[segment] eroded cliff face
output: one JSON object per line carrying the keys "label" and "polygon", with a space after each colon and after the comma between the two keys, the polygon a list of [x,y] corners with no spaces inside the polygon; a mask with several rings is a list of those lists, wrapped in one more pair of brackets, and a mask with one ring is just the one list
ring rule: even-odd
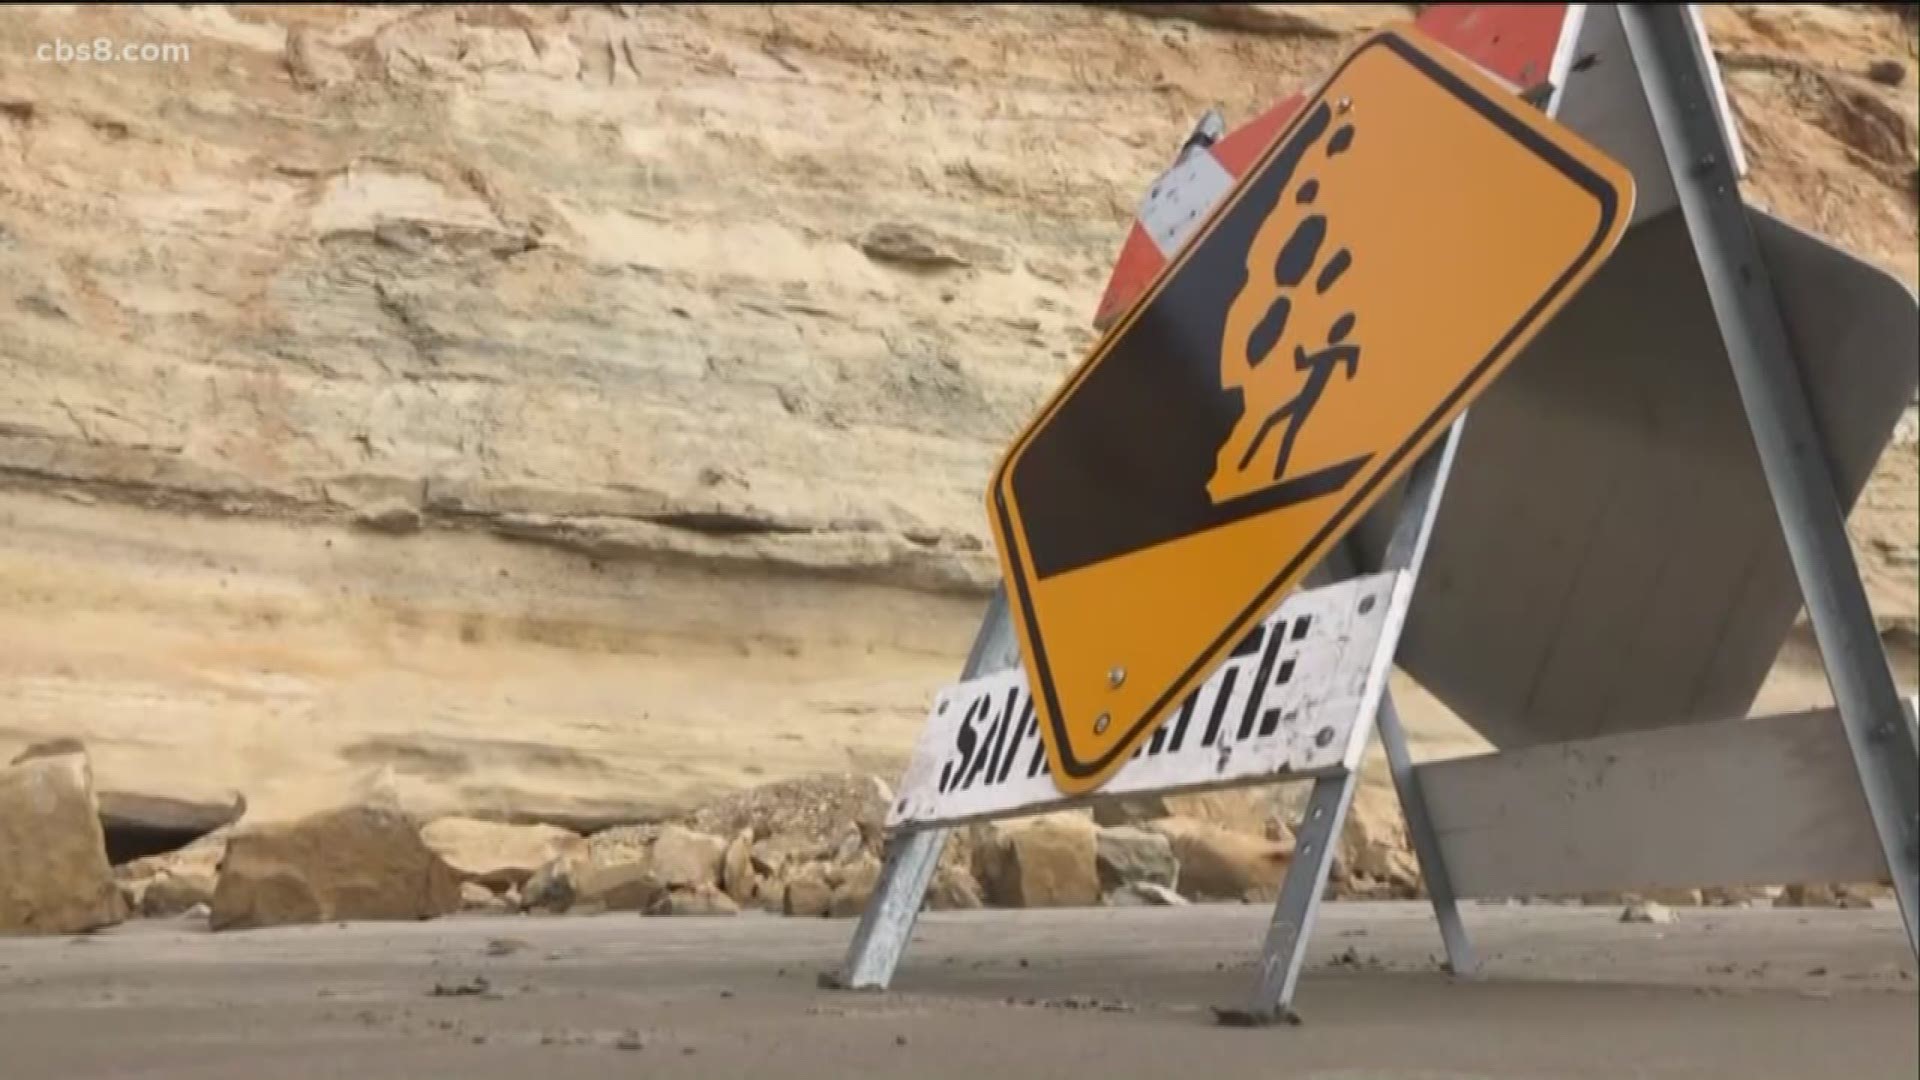
{"label": "eroded cliff face", "polygon": [[[1400,5],[1298,6],[1238,29],[1098,7],[180,7],[15,9],[0,30],[0,745],[71,733],[89,741],[103,786],[242,787],[260,813],[303,806],[378,766],[419,807],[591,821],[665,810],[757,777],[853,767],[891,771],[911,741],[929,691],[954,675],[995,572],[978,495],[1000,446],[1093,339],[1087,322],[1141,189],[1208,104],[1238,122],[1327,67],[1356,33],[1411,12]],[[1893,11],[1795,7],[1713,9],[1710,18],[1755,167],[1754,198],[1915,279],[1914,93],[1867,77],[1873,62],[1914,63],[1914,28]],[[1882,613],[1912,658],[1916,518],[1911,424],[1854,521]],[[189,44],[184,63],[41,63],[37,45],[97,40]],[[1435,712],[1432,740],[1463,737]]]}

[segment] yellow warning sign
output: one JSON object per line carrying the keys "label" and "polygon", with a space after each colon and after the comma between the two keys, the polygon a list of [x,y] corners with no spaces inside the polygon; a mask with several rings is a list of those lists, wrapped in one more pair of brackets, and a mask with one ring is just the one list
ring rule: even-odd
{"label": "yellow warning sign", "polygon": [[1155,282],[1009,448],[987,496],[1016,626],[1057,785],[1069,794],[1096,789],[1432,443],[1613,251],[1631,216],[1632,175],[1410,26],[1376,34],[1354,51]]}

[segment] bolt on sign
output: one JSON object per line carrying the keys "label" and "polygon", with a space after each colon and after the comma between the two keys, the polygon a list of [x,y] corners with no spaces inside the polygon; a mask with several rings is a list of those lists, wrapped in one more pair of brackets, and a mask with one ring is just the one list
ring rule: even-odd
{"label": "bolt on sign", "polygon": [[1005,454],[988,492],[988,509],[1055,786],[1070,794],[1096,790],[1444,431],[1611,254],[1632,215],[1632,174],[1412,27],[1379,32],[1350,54]]}

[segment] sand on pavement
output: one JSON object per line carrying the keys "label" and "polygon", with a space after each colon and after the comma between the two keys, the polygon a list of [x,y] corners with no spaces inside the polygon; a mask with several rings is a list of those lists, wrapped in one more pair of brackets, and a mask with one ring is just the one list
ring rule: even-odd
{"label": "sand on pavement", "polygon": [[1482,978],[1456,981],[1440,968],[1438,938],[1421,904],[1329,904],[1302,985],[1303,1025],[1243,1031],[1215,1026],[1210,1007],[1234,1003],[1249,985],[1265,907],[947,913],[924,917],[892,993],[860,994],[819,990],[815,976],[836,963],[853,923],[793,919],[463,918],[430,923],[310,927],[215,935],[189,920],[135,924],[93,937],[0,941],[0,1072],[7,1080],[349,1078],[821,1077],[1307,1077],[1321,1080],[1558,1077],[1779,1077],[1912,1078],[1920,1068],[1913,960],[1892,910],[1690,909],[1671,926],[1623,925],[1614,908],[1470,905],[1465,916],[1487,962]]}

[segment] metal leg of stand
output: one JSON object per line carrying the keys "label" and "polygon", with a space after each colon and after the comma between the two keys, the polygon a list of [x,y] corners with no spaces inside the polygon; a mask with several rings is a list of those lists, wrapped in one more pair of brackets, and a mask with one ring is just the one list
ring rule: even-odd
{"label": "metal leg of stand", "polygon": [[[882,871],[859,922],[840,971],[821,975],[820,984],[832,988],[859,990],[886,990],[907,945],[950,830],[943,828],[927,828],[895,835],[889,844]],[[962,681],[1009,667],[1019,662],[1017,638],[1014,633],[1004,592],[995,592],[961,675]]]}
{"label": "metal leg of stand", "polygon": [[1833,692],[1870,814],[1888,865],[1911,949],[1920,954],[1920,774],[1915,763],[1919,751],[1885,655],[1846,531],[1845,516],[1763,258],[1754,241],[1715,111],[1704,58],[1679,5],[1620,5],[1619,15],[1669,167]]}
{"label": "metal leg of stand", "polygon": [[1450,875],[1430,816],[1391,691],[1384,695],[1376,720],[1406,824],[1448,957],[1449,970],[1455,975],[1470,976],[1477,970],[1477,963],[1460,917]]}
{"label": "metal leg of stand", "polygon": [[1296,832],[1296,847],[1262,949],[1260,976],[1251,1002],[1245,1010],[1216,1009],[1217,1020],[1229,1026],[1257,1026],[1281,1020],[1298,1023],[1292,1003],[1311,934],[1326,887],[1341,831],[1358,782],[1357,772],[1317,780]]}
{"label": "metal leg of stand", "polygon": [[[1359,778],[1355,771],[1317,781],[1296,834],[1296,847],[1262,951],[1261,976],[1247,1008],[1215,1011],[1220,1023],[1238,1026],[1265,1024],[1280,1020],[1299,1021],[1291,1006],[1311,933],[1328,880],[1335,851]],[[1432,532],[1441,493],[1455,457],[1465,419],[1456,422],[1440,442],[1409,472],[1402,506],[1381,569],[1404,571],[1417,578]],[[1365,704],[1356,739],[1369,740],[1383,707],[1390,708],[1383,684],[1375,701]],[[1449,931],[1443,921],[1443,935],[1448,937],[1450,958],[1455,940],[1466,956],[1465,936],[1455,915]],[[1380,646],[1390,654],[1397,649],[1400,624],[1396,621],[1383,635]],[[1423,801],[1403,798],[1403,809],[1413,806],[1425,822]],[[1436,844],[1432,862],[1441,865]]]}

